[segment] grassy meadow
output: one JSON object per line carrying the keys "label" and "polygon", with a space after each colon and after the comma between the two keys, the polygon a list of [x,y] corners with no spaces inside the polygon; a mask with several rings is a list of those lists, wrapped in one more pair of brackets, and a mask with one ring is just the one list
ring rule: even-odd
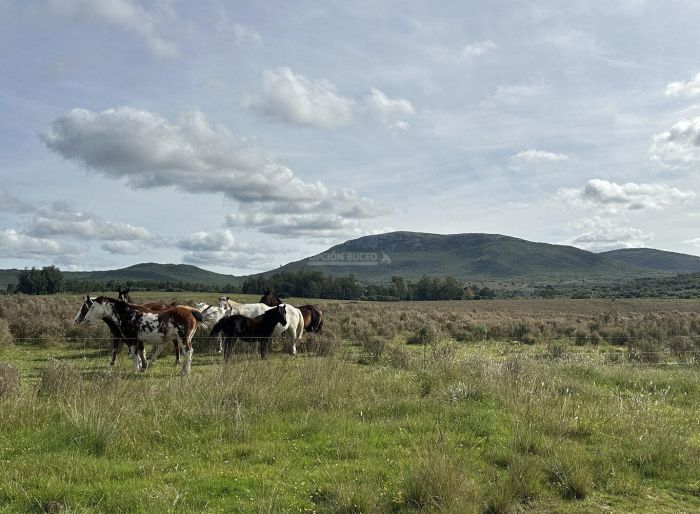
{"label": "grassy meadow", "polygon": [[[191,375],[182,379],[168,352],[151,369],[134,375],[125,348],[109,370],[110,341],[104,325],[76,326],[72,321],[81,303],[78,295],[0,297],[0,512],[327,512],[331,513],[412,512],[700,512],[700,307],[697,302],[678,300],[536,300],[387,303],[316,301],[324,312],[324,334],[309,335],[297,357],[284,353],[282,340],[266,362],[244,351],[225,366],[206,337],[197,338]],[[214,301],[214,294],[134,294],[137,300]]]}

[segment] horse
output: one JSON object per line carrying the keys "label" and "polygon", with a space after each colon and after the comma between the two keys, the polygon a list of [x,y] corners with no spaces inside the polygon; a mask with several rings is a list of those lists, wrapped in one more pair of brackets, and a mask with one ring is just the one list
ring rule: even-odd
{"label": "horse", "polygon": [[[83,318],[84,322],[91,322],[105,317],[109,318],[120,327],[121,332],[127,337],[127,341],[130,345],[134,371],[145,369],[150,365],[154,364],[162,350],[166,340],[171,339],[184,351],[186,358],[182,368],[182,375],[189,373],[191,366],[193,350],[192,345],[192,338],[199,322],[203,319],[200,312],[190,307],[180,306],[175,306],[162,311],[154,311],[140,306],[127,303],[121,300],[100,296],[92,300],[88,295],[86,302],[88,309]],[[144,350],[144,340],[151,340],[157,343],[157,348],[151,357],[150,361],[146,362]]]}
{"label": "horse", "polygon": [[287,324],[286,308],[282,305],[268,309],[265,313],[252,318],[237,314],[230,315],[223,318],[215,324],[210,333],[210,337],[215,337],[224,332],[224,361],[228,361],[231,353],[233,341],[237,339],[249,340],[258,343],[258,349],[262,359],[266,359],[271,347],[271,341],[276,327]]}
{"label": "horse", "polygon": [[[220,320],[230,314],[226,310],[220,307],[216,307],[203,302],[196,302],[194,307],[202,313],[203,320],[198,326],[203,329],[209,329]],[[220,338],[218,348],[218,353],[223,353],[223,342]]]}
{"label": "horse", "polygon": [[261,315],[271,307],[263,303],[255,303],[245,304],[233,301],[228,296],[219,298],[219,307],[226,311],[226,316],[237,314],[252,318]]}
{"label": "horse", "polygon": [[260,299],[260,303],[272,307],[283,305],[287,306],[286,311],[287,327],[277,327],[274,335],[279,335],[285,332],[289,332],[292,336],[292,354],[296,354],[296,344],[302,339],[304,328],[304,319],[301,311],[295,307],[284,303],[268,289]]}
{"label": "horse", "polygon": [[151,310],[161,311],[176,305],[174,302],[168,305],[161,301],[152,302],[148,302],[143,304],[136,304],[130,295],[130,288],[126,288],[118,287],[117,290],[118,295],[118,299],[130,304],[136,305],[140,305]]}
{"label": "horse", "polygon": [[[111,367],[115,365],[116,357],[121,347],[122,343],[127,342],[128,346],[128,341],[117,324],[110,317],[102,317],[102,321],[106,323],[112,336],[112,356],[109,365]],[[88,294],[74,319],[74,323],[81,324],[84,320],[84,318],[88,311],[90,306],[90,302],[94,301],[97,298],[91,298]]]}
{"label": "horse", "polygon": [[[153,311],[162,311],[178,305],[174,302],[167,304],[161,301],[149,302],[142,304],[136,304],[130,294],[130,288],[126,288],[118,287],[116,292],[118,293],[118,299],[132,305],[138,305]],[[175,341],[174,345],[175,365],[179,364],[180,358],[180,350],[179,346]]]}
{"label": "horse", "polygon": [[304,305],[297,308],[301,311],[304,321],[304,330],[315,333],[320,333],[323,325],[323,314],[321,310],[312,305]]}

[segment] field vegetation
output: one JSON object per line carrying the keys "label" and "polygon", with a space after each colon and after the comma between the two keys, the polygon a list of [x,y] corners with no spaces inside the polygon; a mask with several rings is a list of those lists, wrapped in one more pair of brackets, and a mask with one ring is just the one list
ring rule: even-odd
{"label": "field vegetation", "polygon": [[[700,316],[696,302],[677,300],[496,300],[476,302],[317,302],[324,312],[324,333],[306,336],[304,351],[295,357],[284,353],[281,340],[271,358],[262,362],[251,352],[242,352],[225,366],[206,337],[197,338],[191,376],[181,379],[168,354],[148,371],[134,375],[123,350],[114,369],[108,369],[109,334],[103,325],[77,326],[72,322],[80,303],[79,295],[14,296],[0,299],[0,512],[194,511],[229,512],[694,512],[700,510],[700,380]],[[214,294],[143,294],[138,300],[214,301]]]}

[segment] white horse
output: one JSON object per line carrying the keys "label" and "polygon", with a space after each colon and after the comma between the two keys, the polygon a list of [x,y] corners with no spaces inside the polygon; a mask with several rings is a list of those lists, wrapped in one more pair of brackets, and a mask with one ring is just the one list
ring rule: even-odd
{"label": "white horse", "polygon": [[234,301],[228,297],[219,297],[219,307],[226,311],[226,316],[234,314],[239,314],[251,318],[253,318],[262,314],[271,308],[271,307],[263,303],[253,303],[249,304],[239,303]]}
{"label": "white horse", "polygon": [[[224,308],[218,307],[202,302],[195,303],[195,308],[201,312],[203,320],[198,326],[207,331],[208,331],[221,319],[229,315],[229,314]],[[218,353],[223,353],[223,339],[219,338]]]}
{"label": "white horse", "polygon": [[286,315],[287,325],[283,327],[279,323],[275,328],[272,335],[280,335],[286,333],[290,334],[292,338],[292,354],[296,354],[296,344],[301,340],[304,329],[304,321],[303,316],[300,310],[292,305],[282,303],[281,305],[286,307]]}

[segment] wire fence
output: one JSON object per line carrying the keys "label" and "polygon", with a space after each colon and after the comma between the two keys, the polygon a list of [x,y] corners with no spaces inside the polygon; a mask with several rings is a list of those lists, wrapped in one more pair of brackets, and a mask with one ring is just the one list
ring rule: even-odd
{"label": "wire fence", "polygon": [[[700,362],[700,347],[692,349],[670,349],[652,350],[634,349],[627,347],[594,351],[572,351],[559,347],[551,347],[544,350],[530,351],[535,345],[505,339],[478,340],[472,343],[509,343],[508,351],[498,355],[482,355],[496,361],[518,358],[576,364],[588,364],[618,366],[697,366]],[[38,343],[43,344],[58,342],[78,345],[85,359],[101,356],[110,357],[113,351],[112,343],[117,339],[121,348],[122,344],[142,340],[146,347],[153,345],[153,349],[162,343],[167,348],[172,346],[173,339],[166,339],[162,342],[151,339],[78,336],[56,337],[52,336],[12,338],[14,342],[22,344]],[[195,355],[210,357],[220,357],[219,344],[224,338],[217,336],[197,336],[193,339]],[[361,341],[346,340],[341,341],[344,347],[357,347],[355,352],[345,352],[345,358],[356,357],[363,352]],[[272,337],[245,337],[235,338],[254,349],[251,343],[263,340],[277,339],[284,343],[286,338],[279,336]],[[566,342],[572,345],[575,338],[562,336],[543,339],[543,343]],[[649,341],[648,338],[630,336],[623,338],[627,341]],[[324,341],[324,334],[313,334],[314,342],[318,344]],[[700,335],[680,335],[689,338],[700,343]],[[303,346],[307,341],[297,341],[297,345]],[[430,343],[416,346],[431,347]],[[622,338],[615,337],[609,339],[618,340]],[[669,335],[668,339],[679,336]],[[240,345],[233,345],[240,350]],[[453,344],[470,344],[455,342]],[[314,353],[313,346],[310,353]]]}

